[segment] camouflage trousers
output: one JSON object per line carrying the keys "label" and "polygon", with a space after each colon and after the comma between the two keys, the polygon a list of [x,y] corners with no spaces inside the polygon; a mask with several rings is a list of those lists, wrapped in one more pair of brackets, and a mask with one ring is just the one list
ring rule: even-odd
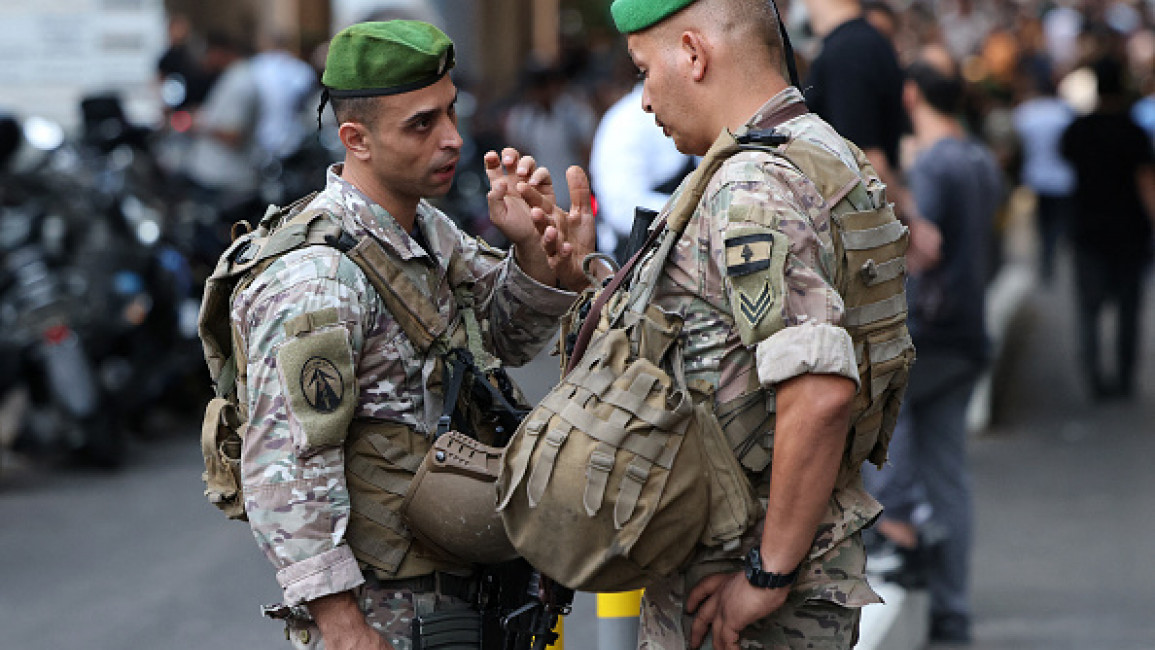
{"label": "camouflage trousers", "polygon": [[[773,613],[742,630],[739,643],[741,648],[752,650],[842,650],[851,648],[858,642],[860,607],[881,601],[865,580],[865,553],[858,533],[802,565],[798,579],[784,605]],[[702,564],[693,565],[686,571],[647,587],[642,600],[638,648],[642,650],[666,650],[689,647],[693,617],[685,613],[685,600],[688,584],[695,584],[703,577],[720,570],[733,571],[740,569],[735,563],[725,566],[715,563],[713,567]],[[712,650],[712,638],[708,632],[701,650]]]}
{"label": "camouflage trousers", "polygon": [[[397,650],[412,650],[413,621],[415,617],[424,616],[436,612],[470,609],[471,605],[469,601],[453,596],[439,594],[435,591],[418,591],[394,586],[368,578],[365,583],[352,591],[368,623]],[[314,621],[291,619],[286,622],[286,635],[295,650],[324,650],[325,644]]]}

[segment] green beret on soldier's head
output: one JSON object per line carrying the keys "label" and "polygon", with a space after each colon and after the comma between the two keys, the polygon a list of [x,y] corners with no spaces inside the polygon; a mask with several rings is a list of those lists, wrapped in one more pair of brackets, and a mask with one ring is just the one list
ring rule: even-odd
{"label": "green beret on soldier's head", "polygon": [[455,64],[453,44],[449,37],[436,27],[425,22],[406,20],[394,20],[385,22],[367,22],[355,24],[339,32],[330,43],[322,83],[332,97],[345,98],[397,94],[420,89],[438,82]]}
{"label": "green beret on soldier's head", "polygon": [[611,13],[617,28],[623,35],[644,30],[658,23],[694,2],[696,0],[614,0],[611,6]]}

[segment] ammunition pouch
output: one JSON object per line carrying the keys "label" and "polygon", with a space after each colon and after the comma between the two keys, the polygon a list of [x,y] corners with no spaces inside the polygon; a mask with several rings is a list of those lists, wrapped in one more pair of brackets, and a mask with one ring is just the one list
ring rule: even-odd
{"label": "ammunition pouch", "polygon": [[415,617],[412,622],[412,650],[479,650],[483,647],[481,613],[474,609],[452,609],[433,612]]}
{"label": "ammunition pouch", "polygon": [[477,564],[495,564],[515,559],[517,554],[506,533],[496,506],[495,482],[500,468],[501,449],[485,445],[459,432],[453,431],[438,437],[422,462],[401,506],[400,514],[413,535],[433,551],[450,558]]}
{"label": "ammunition pouch", "polygon": [[205,494],[209,501],[231,519],[246,520],[243,498],[240,459],[244,424],[240,420],[235,404],[227,399],[218,397],[211,400],[206,409],[201,431],[201,444],[205,468],[202,477],[206,486]]}

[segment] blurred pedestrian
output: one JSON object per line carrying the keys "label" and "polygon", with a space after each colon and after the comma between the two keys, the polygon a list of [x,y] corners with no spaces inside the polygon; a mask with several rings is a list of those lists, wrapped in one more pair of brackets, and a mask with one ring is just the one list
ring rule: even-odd
{"label": "blurred pedestrian", "polygon": [[1060,238],[1066,230],[1071,219],[1072,198],[1075,190],[1074,171],[1058,150],[1062,134],[1075,118],[1074,109],[1058,96],[1048,69],[1033,66],[1021,70],[1020,82],[1024,92],[1024,99],[1014,110],[1013,117],[1014,127],[1021,144],[1022,160],[1022,182],[1036,195],[1036,221],[1040,244],[1040,274],[1043,281],[1049,284],[1053,277],[1056,251]]}
{"label": "blurred pedestrian", "polygon": [[203,69],[201,61],[201,54],[197,41],[194,37],[190,20],[184,14],[172,14],[168,20],[167,29],[169,46],[157,62],[157,74],[161,83],[170,80],[177,81],[183,84],[183,95],[166,108],[190,109],[199,106],[203,101],[216,76]]}
{"label": "blurred pedestrian", "polygon": [[590,162],[591,180],[598,207],[599,227],[598,237],[600,250],[617,255],[620,262],[634,223],[635,209],[639,207],[655,211],[660,210],[681,181],[696,165],[696,159],[678,151],[674,143],[642,108],[642,84],[638,84],[605,112],[594,135]]}
{"label": "blurred pedestrian", "polygon": [[263,49],[251,59],[252,74],[256,85],[259,102],[259,112],[255,135],[256,143],[265,154],[277,159],[285,158],[297,150],[307,133],[307,120],[303,118],[306,100],[311,97],[318,84],[316,73],[312,67],[290,51],[290,41],[287,35],[279,32],[263,36]]}
{"label": "blurred pedestrian", "polygon": [[[926,48],[908,69],[903,101],[911,116],[918,154],[909,171],[911,192],[922,214],[937,225],[943,235],[942,258],[934,267],[911,275],[908,292],[910,329],[918,354],[891,446],[889,463],[878,472],[865,472],[868,487],[885,507],[876,530],[922,564],[931,598],[931,640],[960,642],[970,640],[969,567],[972,532],[972,497],[966,447],[966,412],[972,389],[988,358],[988,343],[985,328],[985,282],[995,214],[1002,195],[1001,175],[991,150],[967,135],[956,116],[962,102],[963,82],[949,53],[941,45]],[[930,504],[932,524],[942,538],[931,547],[914,523],[915,509],[923,502]]]}
{"label": "blurred pedestrian", "polygon": [[[1091,114],[1077,118],[1062,135],[1061,152],[1073,166],[1077,180],[1074,223],[1070,234],[1074,249],[1080,345],[1080,366],[1092,397],[1097,400],[1115,396],[1130,398],[1134,392],[1145,272],[1152,255],[1152,219],[1155,214],[1155,157],[1145,132],[1132,120],[1121,61],[1104,57],[1093,64],[1099,98],[1098,106]],[[1100,357],[1100,318],[1106,305],[1117,307],[1113,379],[1105,372]]]}
{"label": "blurred pedestrian", "polygon": [[[510,108],[504,123],[504,132],[507,143],[525,154],[533,156],[539,166],[546,167],[556,178],[564,178],[566,171],[572,164],[587,168],[591,143],[597,124],[597,117],[587,102],[568,87],[567,78],[558,66],[529,62],[524,72],[524,97]],[[563,206],[571,205],[566,183],[555,183],[557,204]]]}
{"label": "blurred pedestrian", "polygon": [[902,104],[903,75],[893,45],[866,20],[859,0],[805,0],[814,33],[823,38],[821,51],[812,63],[804,86],[807,105],[841,134],[861,148],[887,186],[899,217],[912,231],[907,257],[911,270],[918,270],[934,264],[938,259],[941,236],[931,223],[918,215],[917,210],[900,178],[899,142],[909,123]]}
{"label": "blurred pedestrian", "polygon": [[253,158],[253,146],[259,111],[259,97],[252,67],[244,48],[231,37],[221,33],[210,33],[206,39],[205,65],[207,69],[220,75],[195,116],[193,130],[194,140],[188,154],[185,172],[195,185],[209,193],[241,195],[255,191],[257,184],[257,174]]}

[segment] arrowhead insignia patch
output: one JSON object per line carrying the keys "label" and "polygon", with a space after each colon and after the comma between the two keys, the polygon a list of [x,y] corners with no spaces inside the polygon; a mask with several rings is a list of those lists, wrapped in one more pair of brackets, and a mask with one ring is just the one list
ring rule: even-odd
{"label": "arrowhead insignia patch", "polygon": [[313,409],[323,413],[331,413],[339,407],[343,399],[344,393],[344,382],[341,373],[332,362],[325,358],[313,356],[302,367],[300,378],[302,392],[307,402]]}
{"label": "arrowhead insignia patch", "polygon": [[289,336],[277,351],[278,377],[288,403],[290,428],[299,453],[307,454],[316,449],[343,443],[358,402],[358,385],[347,329],[336,324],[337,316],[336,310],[322,310],[305,314],[285,324]]}

